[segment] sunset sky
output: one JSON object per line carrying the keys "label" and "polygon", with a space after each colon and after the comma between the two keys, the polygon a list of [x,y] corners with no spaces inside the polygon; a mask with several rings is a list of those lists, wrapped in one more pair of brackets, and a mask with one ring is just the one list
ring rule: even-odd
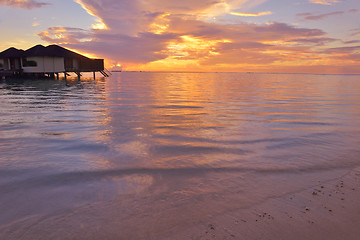
{"label": "sunset sky", "polygon": [[58,44],[92,57],[105,58],[106,66],[110,69],[121,67],[125,70],[160,71],[217,71],[307,73],[343,73],[347,74],[360,73],[360,0],[355,0],[0,0],[0,23],[1,29],[0,52],[12,46],[25,49],[37,44]]}

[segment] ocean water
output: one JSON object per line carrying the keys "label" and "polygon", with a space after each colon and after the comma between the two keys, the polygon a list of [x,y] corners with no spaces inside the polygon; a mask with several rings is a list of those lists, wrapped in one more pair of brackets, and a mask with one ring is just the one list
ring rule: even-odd
{"label": "ocean water", "polygon": [[60,80],[0,80],[0,239],[159,239],[172,233],[206,221],[213,216],[253,206],[267,199],[298,191],[335,178],[360,165],[360,75],[265,74],[239,73],[151,73],[121,72],[106,79]]}

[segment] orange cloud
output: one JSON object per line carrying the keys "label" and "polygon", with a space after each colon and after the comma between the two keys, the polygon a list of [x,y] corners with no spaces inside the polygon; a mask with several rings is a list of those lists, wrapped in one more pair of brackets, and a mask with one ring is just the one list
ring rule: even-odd
{"label": "orange cloud", "polygon": [[229,13],[232,15],[239,16],[250,17],[254,17],[267,15],[271,15],[273,13],[270,11],[265,11],[267,12],[250,13],[233,12]]}
{"label": "orange cloud", "polygon": [[342,1],[334,0],[309,0],[309,2],[317,4],[328,5],[332,5],[336,3],[340,3]]}

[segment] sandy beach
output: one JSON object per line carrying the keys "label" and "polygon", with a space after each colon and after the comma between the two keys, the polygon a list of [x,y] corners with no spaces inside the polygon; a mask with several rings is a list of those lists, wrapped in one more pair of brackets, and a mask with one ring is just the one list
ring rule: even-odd
{"label": "sandy beach", "polygon": [[[124,203],[117,202],[103,208],[95,205],[87,205],[77,210],[60,213],[56,216],[40,218],[26,218],[1,229],[0,239],[22,239],[26,240],[39,239],[112,239],[200,239],[242,239],[246,240],[267,239],[285,240],[290,239],[301,240],[305,239],[312,240],[356,240],[360,234],[360,207],[358,199],[360,198],[360,168],[352,170],[340,177],[326,182],[321,182],[308,189],[277,197],[268,199],[260,203],[247,207],[218,214],[206,215],[212,213],[211,209],[203,211],[204,215],[200,217],[194,213],[187,211],[185,207],[180,211],[175,204],[159,211],[158,206],[154,206],[155,211],[151,212],[152,206],[147,206],[149,211],[139,215],[130,215],[125,220],[118,217],[125,212],[119,210]],[[183,219],[180,222],[174,219]],[[187,217],[188,223],[184,221]]]}
{"label": "sandy beach", "polygon": [[360,234],[360,206],[359,202],[360,196],[360,168],[356,168],[343,176],[333,180],[319,184],[303,191],[285,195],[283,197],[270,199],[262,203],[249,208],[227,213],[219,216],[215,216],[203,223],[188,229],[169,235],[161,239],[238,239],[251,240],[260,239],[295,240],[299,239],[316,240],[324,239],[331,240],[354,240],[359,238]]}

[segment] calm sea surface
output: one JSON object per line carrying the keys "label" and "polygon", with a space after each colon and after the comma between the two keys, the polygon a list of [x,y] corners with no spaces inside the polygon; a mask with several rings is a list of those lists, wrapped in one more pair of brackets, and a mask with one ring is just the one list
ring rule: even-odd
{"label": "calm sea surface", "polygon": [[298,191],[339,176],[349,170],[360,165],[360,75],[249,74],[229,73],[132,73],[115,73],[107,79],[75,81],[53,80],[32,80],[0,81],[0,239],[120,239],[159,238],[172,231],[186,228],[216,215],[242,208],[247,208],[267,199]]}

